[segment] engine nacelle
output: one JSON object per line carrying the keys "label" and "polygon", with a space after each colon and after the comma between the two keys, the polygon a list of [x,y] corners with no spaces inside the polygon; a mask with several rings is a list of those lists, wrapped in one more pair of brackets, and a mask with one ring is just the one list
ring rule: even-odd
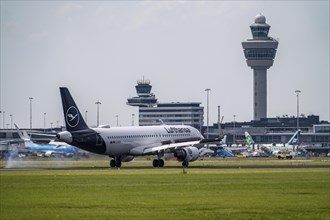
{"label": "engine nacelle", "polygon": [[56,138],[60,140],[61,141],[65,142],[69,144],[72,143],[73,139],[71,133],[67,131],[65,131],[58,133],[56,136]]}
{"label": "engine nacelle", "polygon": [[179,149],[174,152],[174,156],[178,159],[177,160],[181,162],[182,161],[189,162],[197,160],[199,156],[199,150],[195,147],[187,147],[185,148]]}
{"label": "engine nacelle", "polygon": [[44,157],[51,157],[52,156],[52,152],[51,151],[47,151],[44,153]]}

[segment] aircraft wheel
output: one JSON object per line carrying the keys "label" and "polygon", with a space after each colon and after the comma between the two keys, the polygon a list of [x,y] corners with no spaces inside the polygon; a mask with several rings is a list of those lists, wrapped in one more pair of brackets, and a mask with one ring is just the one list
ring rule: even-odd
{"label": "aircraft wheel", "polygon": [[158,162],[159,167],[164,167],[164,160],[162,159],[161,158]]}
{"label": "aircraft wheel", "polygon": [[189,166],[189,162],[185,161],[183,161],[182,164],[183,167],[188,167]]}
{"label": "aircraft wheel", "polygon": [[159,160],[155,159],[153,161],[153,167],[158,167],[159,165]]}
{"label": "aircraft wheel", "polygon": [[116,166],[115,160],[111,160],[110,163],[110,167],[112,167],[112,168]]}
{"label": "aircraft wheel", "polygon": [[117,160],[116,163],[116,167],[120,168],[122,164],[123,163],[119,160]]}

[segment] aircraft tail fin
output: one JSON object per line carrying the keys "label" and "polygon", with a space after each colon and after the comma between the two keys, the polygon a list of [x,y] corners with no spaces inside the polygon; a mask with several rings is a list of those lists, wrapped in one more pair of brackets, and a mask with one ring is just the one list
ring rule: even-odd
{"label": "aircraft tail fin", "polygon": [[299,130],[297,130],[291,138],[286,145],[294,145],[298,144],[299,136],[301,132],[300,128]]}
{"label": "aircraft tail fin", "polygon": [[89,128],[88,127],[83,118],[69,91],[68,88],[64,87],[60,87],[60,91],[61,95],[63,109],[66,127],[67,131],[76,131],[81,130]]}
{"label": "aircraft tail fin", "polygon": [[247,144],[247,146],[252,147],[250,146],[254,145],[255,142],[254,141],[251,135],[247,132],[245,132],[245,136]]}
{"label": "aircraft tail fin", "polygon": [[19,136],[24,142],[25,146],[37,146],[37,144],[33,143],[30,138],[26,131],[23,131],[23,134],[22,132],[15,123],[14,125],[16,128],[17,132]]}
{"label": "aircraft tail fin", "polygon": [[235,157],[235,156],[231,151],[224,149],[226,148],[222,148],[218,150],[217,149],[217,154],[220,156],[231,157]]}
{"label": "aircraft tail fin", "polygon": [[221,139],[222,144],[227,144],[227,135],[224,135],[222,141]]}

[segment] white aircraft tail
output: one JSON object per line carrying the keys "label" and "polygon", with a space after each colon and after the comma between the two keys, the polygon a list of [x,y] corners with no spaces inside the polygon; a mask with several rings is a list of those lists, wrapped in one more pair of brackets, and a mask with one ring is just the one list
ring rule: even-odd
{"label": "white aircraft tail", "polygon": [[227,135],[224,135],[223,139],[221,140],[222,142],[222,144],[227,144]]}
{"label": "white aircraft tail", "polygon": [[17,125],[15,124],[14,124],[16,128],[17,132],[19,136],[24,142],[25,146],[36,146],[38,145],[32,142],[29,135],[28,135],[26,131],[21,132]]}
{"label": "white aircraft tail", "polygon": [[299,130],[297,130],[291,138],[286,145],[296,145],[298,144],[299,136],[301,132],[300,128]]}
{"label": "white aircraft tail", "polygon": [[252,147],[250,146],[254,145],[254,141],[251,135],[246,131],[245,133],[246,143],[247,141],[247,146]]}

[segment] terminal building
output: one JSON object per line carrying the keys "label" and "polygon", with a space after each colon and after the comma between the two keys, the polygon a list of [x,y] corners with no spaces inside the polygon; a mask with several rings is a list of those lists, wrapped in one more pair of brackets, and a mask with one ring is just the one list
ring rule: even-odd
{"label": "terminal building", "polygon": [[140,126],[159,125],[161,119],[163,123],[170,125],[189,125],[194,127],[200,130],[203,123],[204,108],[199,105],[202,103],[196,102],[186,102],[188,103],[176,102],[178,103],[172,102],[174,103],[159,103],[153,107],[139,107],[139,122]]}
{"label": "terminal building", "polygon": [[[245,144],[245,131],[249,132],[256,144],[286,144],[295,132],[297,129],[297,118],[293,116],[289,117],[264,118],[259,120],[253,120],[249,122],[231,122],[220,124],[221,125],[215,124],[209,127],[209,137],[212,138],[217,137],[220,135],[227,135],[226,143],[230,145]],[[321,153],[330,153],[330,126],[329,122],[319,120],[319,116],[313,115],[305,117],[299,117],[299,129],[302,131],[299,138],[299,143],[306,146],[306,150]]]}

